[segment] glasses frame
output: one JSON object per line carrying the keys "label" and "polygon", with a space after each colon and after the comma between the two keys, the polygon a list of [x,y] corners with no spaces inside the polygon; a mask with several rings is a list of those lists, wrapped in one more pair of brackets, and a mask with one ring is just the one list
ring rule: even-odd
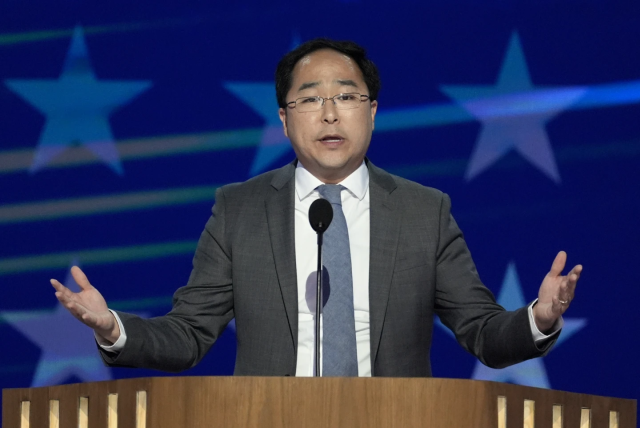
{"label": "glasses frame", "polygon": [[[302,113],[320,111],[324,106],[326,101],[331,100],[336,108],[342,110],[355,109],[360,107],[360,104],[370,99],[369,95],[362,94],[355,92],[349,92],[345,93],[340,93],[328,98],[320,96],[312,96],[300,97],[294,100],[287,103],[287,107],[290,108],[295,109],[299,100],[307,99],[311,98],[322,99],[320,107],[315,110],[310,110]],[[356,107],[350,108],[340,108],[336,102],[334,98],[345,95],[356,95],[360,97],[360,103]]]}

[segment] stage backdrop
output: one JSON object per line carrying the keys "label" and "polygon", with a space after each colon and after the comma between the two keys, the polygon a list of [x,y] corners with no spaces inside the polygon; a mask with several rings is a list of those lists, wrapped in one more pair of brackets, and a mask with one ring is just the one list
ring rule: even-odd
{"label": "stage backdrop", "polygon": [[[558,250],[567,250],[570,264],[583,263],[584,271],[558,343],[548,356],[502,370],[487,369],[461,349],[448,330],[437,324],[432,354],[434,376],[495,380],[570,391],[635,398],[640,395],[638,338],[640,285],[638,272],[640,148],[640,4],[629,1],[539,1],[528,6],[506,1],[323,1],[162,2],[113,0],[108,4],[69,0],[24,2],[7,0],[0,2],[0,287],[0,388],[162,375],[154,371],[104,368],[98,356],[91,331],[70,317],[57,303],[48,278],[57,278],[74,288],[68,268],[79,264],[113,308],[152,317],[168,312],[173,291],[187,282],[196,241],[209,216],[217,186],[243,180],[291,161],[294,156],[278,121],[273,72],[280,56],[299,43],[321,35],[363,43],[379,67],[383,84],[370,152],[371,161],[388,171],[447,192],[483,280],[504,307],[514,309],[532,301]],[[233,323],[208,355],[189,375],[229,375],[234,370],[235,342]]]}

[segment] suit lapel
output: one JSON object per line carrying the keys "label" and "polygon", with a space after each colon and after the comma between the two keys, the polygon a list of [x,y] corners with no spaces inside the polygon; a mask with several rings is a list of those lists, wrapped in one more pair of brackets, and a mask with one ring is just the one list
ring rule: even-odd
{"label": "suit lapel", "polygon": [[265,200],[267,219],[273,255],[278,279],[294,345],[294,352],[297,356],[298,323],[297,280],[295,252],[295,234],[294,205],[295,183],[294,177],[295,171],[295,165],[291,163],[277,171],[271,183],[269,194]]}
{"label": "suit lapel", "polygon": [[383,328],[391,283],[395,262],[401,219],[401,213],[396,207],[392,193],[397,186],[392,176],[367,161],[369,169],[370,181],[369,187],[370,195],[370,265],[369,288],[371,360],[372,375],[375,375],[374,370],[375,362]]}
{"label": "suit lapel", "polygon": [[[397,209],[392,193],[397,186],[392,176],[367,161],[370,177],[370,274],[369,287],[371,359],[372,375],[382,333],[395,261],[401,221],[401,212]],[[297,356],[298,323],[297,278],[295,252],[294,204],[295,186],[295,164],[291,163],[278,171],[271,182],[271,188],[265,202],[268,226],[277,275],[295,350]]]}

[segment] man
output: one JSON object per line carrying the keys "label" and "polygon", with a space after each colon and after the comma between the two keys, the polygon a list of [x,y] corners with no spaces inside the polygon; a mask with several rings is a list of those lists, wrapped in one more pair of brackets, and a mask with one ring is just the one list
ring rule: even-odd
{"label": "man", "polygon": [[502,367],[547,353],[556,339],[582,269],[579,265],[562,277],[567,255],[560,251],[540,288],[537,302],[514,312],[504,311],[481,283],[461,232],[450,214],[450,200],[445,194],[384,172],[365,158],[374,126],[380,83],[376,66],[366,58],[365,51],[354,43],[317,39],[301,45],[282,59],[276,73],[276,89],[284,131],[291,142],[298,160],[243,183],[224,186],[217,191],[213,213],[200,238],[188,284],[175,292],[173,311],[162,317],[144,320],[130,314],[110,312],[105,301],[77,266],[71,270],[82,291],[74,294],[53,279],[57,297],[71,313],[94,330],[105,361],[111,365],[178,371],[192,367],[202,358],[230,320],[235,317],[238,348],[235,373],[243,375],[291,375],[306,376],[313,375],[316,241],[306,216],[312,201],[333,192],[334,224],[326,232],[345,230],[324,243],[334,249],[324,256],[342,266],[328,266],[329,296],[323,314],[322,375],[355,376],[431,376],[429,357],[434,313],[454,332],[461,345],[490,367]]}

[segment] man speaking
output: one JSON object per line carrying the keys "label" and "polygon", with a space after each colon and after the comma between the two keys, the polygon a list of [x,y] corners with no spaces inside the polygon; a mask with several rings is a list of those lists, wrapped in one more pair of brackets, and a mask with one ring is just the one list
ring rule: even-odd
{"label": "man speaking", "polygon": [[319,197],[330,201],[335,217],[326,233],[324,249],[326,291],[322,322],[321,369],[322,376],[431,376],[430,351],[434,313],[454,332],[459,343],[488,366],[499,368],[546,354],[562,329],[562,316],[571,302],[583,266],[578,265],[563,277],[567,254],[560,252],[543,280],[535,303],[515,311],[505,311],[481,282],[461,232],[450,213],[450,198],[444,193],[384,172],[365,157],[374,128],[380,82],[377,68],[356,43],[316,39],[303,44],[283,57],[276,70],[276,88],[280,119],[297,157],[294,162],[241,183],[219,187],[213,210],[198,243],[188,284],[175,292],[172,311],[161,317],[148,319],[109,310],[105,300],[77,266],[71,272],[82,290],[75,294],[53,279],[57,299],[77,318],[94,330],[103,358],[108,365],[175,371],[188,369],[200,361],[232,319],[236,318],[237,350],[235,375],[314,375],[316,236],[308,221],[309,206]]}

